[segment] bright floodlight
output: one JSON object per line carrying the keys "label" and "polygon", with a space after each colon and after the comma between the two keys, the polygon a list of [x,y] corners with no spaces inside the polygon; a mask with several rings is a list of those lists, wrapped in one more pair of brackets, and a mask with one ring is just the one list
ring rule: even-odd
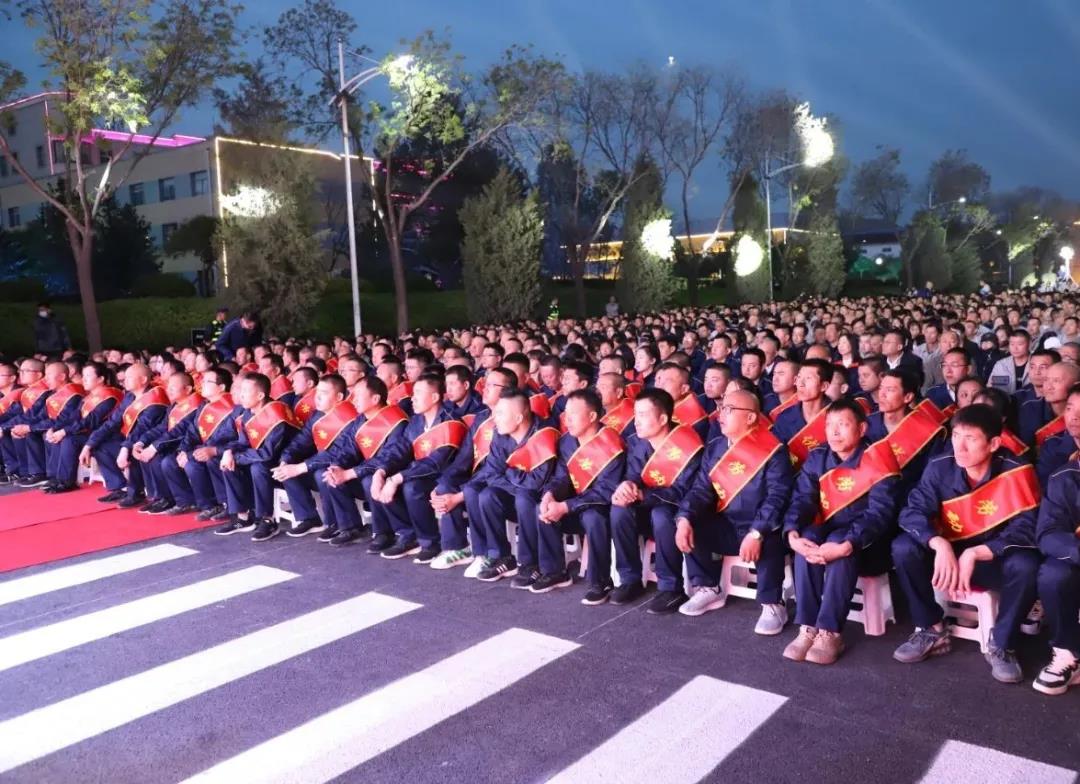
{"label": "bright floodlight", "polygon": [[667,218],[657,218],[646,224],[641,232],[641,243],[645,250],[652,255],[665,260],[671,259],[674,247],[674,241],[671,235],[671,229],[672,221]]}
{"label": "bright floodlight", "polygon": [[809,103],[803,103],[795,108],[795,129],[802,143],[804,155],[803,164],[809,167],[814,167],[824,164],[832,158],[834,153],[834,144],[831,136],[826,129],[828,119],[812,116]]}
{"label": "bright floodlight", "polygon": [[761,245],[754,240],[749,234],[743,234],[736,244],[734,269],[738,277],[745,277],[751,275],[761,267],[764,260],[764,251]]}
{"label": "bright floodlight", "polygon": [[265,188],[254,186],[240,185],[235,193],[222,195],[221,200],[222,210],[240,217],[253,218],[265,217],[275,213],[281,208],[281,200],[275,193]]}
{"label": "bright floodlight", "polygon": [[884,263],[884,259],[880,256],[879,256],[875,258],[875,264],[878,266],[882,266]]}
{"label": "bright floodlight", "polygon": [[963,205],[967,203],[967,199],[966,196],[962,196],[956,201],[960,204]]}
{"label": "bright floodlight", "polygon": [[407,54],[396,57],[387,64],[387,69],[407,69],[411,64],[414,56]]}
{"label": "bright floodlight", "polygon": [[1075,255],[1074,247],[1065,244],[1059,251],[1059,257],[1067,264],[1069,264]]}

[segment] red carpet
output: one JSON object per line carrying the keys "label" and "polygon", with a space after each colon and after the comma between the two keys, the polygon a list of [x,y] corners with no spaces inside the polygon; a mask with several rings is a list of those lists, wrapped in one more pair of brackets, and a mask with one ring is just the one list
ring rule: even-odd
{"label": "red carpet", "polygon": [[0,496],[0,532],[63,519],[97,513],[113,507],[101,504],[95,500],[107,492],[103,486],[96,484],[73,492],[56,495],[48,495],[37,489],[13,493]]}
{"label": "red carpet", "polygon": [[[177,517],[141,515],[136,511],[106,507],[105,510],[75,518],[49,521],[0,532],[0,572],[41,564],[120,546],[211,526],[217,524],[196,521],[194,514]],[[9,509],[15,500],[30,495],[42,495],[21,493],[0,498],[0,512]],[[91,500],[96,497],[91,489]]]}

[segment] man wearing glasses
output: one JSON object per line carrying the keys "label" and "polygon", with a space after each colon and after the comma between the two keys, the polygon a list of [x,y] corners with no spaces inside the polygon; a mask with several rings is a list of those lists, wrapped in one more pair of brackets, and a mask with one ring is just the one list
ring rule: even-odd
{"label": "man wearing glasses", "polygon": [[21,478],[18,484],[23,487],[35,487],[47,484],[44,446],[40,439],[26,438],[30,431],[30,423],[44,417],[45,404],[51,392],[44,381],[44,363],[36,359],[25,359],[19,367],[19,383],[22,387],[16,406],[12,406],[8,414],[0,418],[0,433],[6,439],[11,438]]}
{"label": "man wearing glasses", "polygon": [[[223,521],[227,518],[225,481],[220,468],[221,455],[227,446],[236,439],[234,420],[241,412],[228,392],[233,380],[229,371],[214,366],[203,374],[201,393],[204,400],[195,416],[186,420],[187,428],[181,439],[175,466],[183,471],[194,495],[195,506],[200,510],[196,518],[201,521]],[[165,477],[171,487],[182,487],[184,480],[166,466]]]}
{"label": "man wearing glasses", "polygon": [[926,393],[926,397],[949,418],[957,410],[956,401],[958,384],[971,373],[971,364],[970,359],[965,349],[958,347],[947,350],[943,357],[942,368],[944,383],[930,387]]}
{"label": "man wearing glasses", "polygon": [[5,428],[4,423],[10,421],[21,408],[19,401],[22,388],[17,382],[19,374],[16,366],[9,363],[0,363],[0,486],[13,483],[21,470],[13,440]]}

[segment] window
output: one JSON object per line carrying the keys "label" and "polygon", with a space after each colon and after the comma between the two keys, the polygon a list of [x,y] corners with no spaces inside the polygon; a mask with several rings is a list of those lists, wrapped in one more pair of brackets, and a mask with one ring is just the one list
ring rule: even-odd
{"label": "window", "polygon": [[170,238],[175,232],[179,224],[175,223],[167,223],[162,225],[162,242],[163,246],[167,244]]}
{"label": "window", "polygon": [[129,185],[129,201],[132,206],[140,206],[145,204],[145,196],[143,183],[136,183]]}
{"label": "window", "polygon": [[111,160],[111,149],[107,147],[100,147],[99,150],[99,159],[101,164],[104,164]]}
{"label": "window", "polygon": [[8,228],[17,228],[21,226],[20,207],[10,207],[7,212],[8,216]]}
{"label": "window", "polygon": [[0,156],[0,178],[8,177],[9,173],[9,167],[8,162],[6,156]]}
{"label": "window", "polygon": [[202,170],[190,173],[191,195],[196,196],[204,195],[208,193],[208,174],[206,170]]}
{"label": "window", "polygon": [[46,164],[45,157],[45,149],[43,145],[37,145],[35,149],[36,162],[37,168],[44,168]]}
{"label": "window", "polygon": [[81,165],[86,166],[92,165],[92,148],[88,145],[84,145],[80,147],[80,161]]}
{"label": "window", "polygon": [[52,143],[53,158],[56,163],[62,163],[66,161],[65,151],[62,140],[53,140]]}
{"label": "window", "polygon": [[175,199],[175,182],[173,177],[158,179],[159,202],[171,201]]}
{"label": "window", "polygon": [[9,137],[13,137],[17,135],[17,124],[14,119],[11,119],[8,124],[7,132]]}

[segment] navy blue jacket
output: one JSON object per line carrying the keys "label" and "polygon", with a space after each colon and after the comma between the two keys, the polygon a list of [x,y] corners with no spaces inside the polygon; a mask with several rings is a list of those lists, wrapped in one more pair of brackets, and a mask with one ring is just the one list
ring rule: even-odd
{"label": "navy blue jacket", "polygon": [[663,505],[677,507],[693,485],[700,467],[703,449],[698,450],[671,485],[655,488],[648,487],[642,480],[644,467],[655,451],[648,439],[638,437],[629,447],[627,458],[625,480],[633,482],[641,488],[643,496],[643,506],[647,508]]}
{"label": "navy blue jacket", "polygon": [[[184,439],[189,427],[189,423],[194,421],[199,409],[195,407],[172,428],[168,428],[168,414],[163,418],[159,424],[144,434],[140,440],[145,445],[152,445],[158,454],[168,454],[178,450]],[[168,412],[172,412],[176,404],[169,406]]]}
{"label": "navy blue jacket", "polygon": [[[786,444],[800,431],[805,427],[807,423],[803,415],[801,403],[797,403],[784,411],[776,418],[772,429],[777,438]],[[824,399],[826,408],[831,401],[827,397]]]}
{"label": "navy blue jacket", "polygon": [[389,461],[399,454],[404,437],[407,421],[401,421],[392,429],[376,452],[370,459],[365,459],[356,442],[356,434],[367,421],[366,415],[360,414],[333,443],[328,451],[331,465],[336,465],[346,469],[355,467],[357,479],[363,479],[381,470],[388,474],[392,473]]}
{"label": "navy blue jacket", "polygon": [[204,442],[198,431],[198,422],[204,408],[211,404],[205,400],[193,416],[185,418],[182,423],[183,429],[178,447],[178,451],[186,453],[203,446],[218,448],[219,453],[237,441],[237,435],[235,427],[235,419],[245,411],[237,404],[226,417],[226,422],[219,424],[211,434],[208,440]]}
{"label": "navy blue jacket", "polygon": [[70,435],[76,434],[83,435],[88,434],[104,423],[118,404],[116,400],[107,397],[84,416],[80,416],[79,420],[69,429],[65,427],[65,432]]}
{"label": "navy blue jacket", "polygon": [[332,459],[339,442],[347,437],[348,425],[342,428],[334,440],[329,444],[325,450],[318,450],[314,437],[314,427],[326,414],[316,410],[301,429],[292,439],[282,452],[281,463],[289,465],[303,462],[309,473],[324,470],[333,464]]}
{"label": "navy blue jacket", "polygon": [[253,447],[249,440],[246,427],[247,423],[255,416],[254,412],[244,409],[240,419],[242,426],[237,429],[236,440],[228,447],[233,453],[235,461],[238,465],[250,465],[255,463],[278,464],[283,450],[298,431],[295,427],[283,422],[277,425],[263,438],[262,442],[258,448]]}
{"label": "navy blue jacket", "polygon": [[950,391],[948,385],[943,383],[929,388],[924,396],[942,411],[955,404],[954,393]]}
{"label": "navy blue jacket", "polygon": [[1041,488],[1046,491],[1050,476],[1067,463],[1078,448],[1076,441],[1066,430],[1044,441],[1043,445],[1039,448],[1036,469]]}
{"label": "navy blue jacket", "polygon": [[516,441],[510,436],[496,433],[492,441],[490,453],[474,475],[465,484],[478,490],[486,486],[501,488],[511,493],[524,492],[531,492],[539,497],[540,492],[554,473],[556,460],[549,460],[530,471],[523,471],[508,466],[507,461],[510,455],[530,438],[538,430],[546,425],[534,416],[531,425],[525,437],[520,441]]}
{"label": "navy blue jacket", "polygon": [[115,438],[123,438],[123,447],[130,450],[134,444],[142,440],[144,433],[152,430],[165,418],[167,407],[162,405],[158,405],[146,408],[140,415],[126,437],[122,437],[123,414],[136,398],[135,394],[127,392],[119,404],[115,406],[107,419],[91,433],[87,441],[87,446],[93,449],[108,440]]}
{"label": "navy blue jacket", "polygon": [[585,491],[579,494],[575,491],[569,473],[570,460],[580,445],[579,440],[568,433],[561,436],[558,445],[559,458],[553,475],[542,489],[542,493],[550,492],[557,501],[565,501],[570,512],[575,513],[587,506],[610,506],[613,493],[621,481],[625,470],[626,458],[625,450],[613,458],[596,477]]}
{"label": "navy blue jacket", "polygon": [[1020,439],[1031,447],[1035,447],[1035,435],[1038,430],[1055,418],[1052,408],[1043,398],[1034,398],[1020,405],[1018,421],[1018,435]]}
{"label": "navy blue jacket", "polygon": [[[906,495],[921,479],[928,461],[942,452],[946,444],[945,430],[941,429],[902,469],[902,479],[900,491],[902,495]],[[869,442],[874,443],[888,436],[888,431],[884,421],[884,413],[877,411],[869,415],[866,437]]]}
{"label": "navy blue jacket", "polygon": [[221,353],[225,360],[233,360],[238,348],[244,347],[249,348],[259,343],[258,328],[249,332],[243,328],[239,317],[228,322],[215,344],[215,348]]}
{"label": "navy blue jacket", "polygon": [[1080,461],[1074,459],[1053,474],[1050,478],[1038,512],[1037,525],[1037,540],[1039,548],[1047,558],[1066,561],[1076,567],[1080,567],[1080,537],[1075,533],[1080,521]]}
{"label": "navy blue jacket", "polygon": [[460,492],[463,485],[473,476],[474,450],[475,434],[483,423],[487,421],[491,415],[490,409],[483,408],[476,414],[463,443],[451,462],[445,467],[437,487],[437,493],[446,494]]}
{"label": "navy blue jacket", "polygon": [[[429,429],[424,415],[413,415],[408,421],[402,438],[395,441],[391,452],[387,454],[386,469],[388,474],[401,473],[404,480],[432,479],[440,476],[453,460],[458,450],[449,444],[430,451],[425,457],[414,458],[413,443]],[[444,408],[440,407],[431,427],[456,419]]]}

